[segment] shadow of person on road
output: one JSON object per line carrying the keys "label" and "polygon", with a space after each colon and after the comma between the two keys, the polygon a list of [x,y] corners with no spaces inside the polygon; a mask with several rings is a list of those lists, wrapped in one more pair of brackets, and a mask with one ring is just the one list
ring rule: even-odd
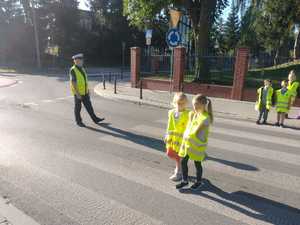
{"label": "shadow of person on road", "polygon": [[[104,128],[109,131],[88,126],[86,128],[93,131],[119,138],[121,138],[146,147],[151,148],[158,151],[163,152],[165,151],[165,145],[163,141],[155,138],[138,134],[123,130],[122,129],[111,126],[111,124],[107,123],[103,123],[99,124],[99,126]],[[207,159],[213,161],[238,169],[242,170],[255,171],[259,171],[256,167],[242,163],[230,161],[209,156],[208,155]]]}
{"label": "shadow of person on road", "polygon": [[288,224],[286,220],[295,221],[290,224],[297,224],[300,220],[300,210],[291,206],[258,196],[247,192],[241,191],[230,193],[226,192],[214,185],[207,179],[203,179],[203,185],[200,190],[194,191],[190,189],[183,189],[179,190],[180,193],[197,195],[208,199],[216,202],[246,215],[255,219],[270,223],[276,225]]}
{"label": "shadow of person on road", "polygon": [[107,123],[102,123],[98,125],[110,131],[105,131],[105,130],[88,126],[86,126],[87,129],[104,134],[113,136],[114,137],[121,138],[146,147],[151,148],[158,151],[163,152],[165,151],[165,145],[163,141],[155,138],[137,134],[127,131],[111,126],[111,124]]}
{"label": "shadow of person on road", "polygon": [[230,166],[237,169],[241,170],[254,171],[258,171],[258,168],[254,167],[254,166],[242,163],[230,161],[222,159],[217,158],[210,156],[208,156],[207,159],[208,160],[214,161],[220,163],[224,164],[225,165]]}

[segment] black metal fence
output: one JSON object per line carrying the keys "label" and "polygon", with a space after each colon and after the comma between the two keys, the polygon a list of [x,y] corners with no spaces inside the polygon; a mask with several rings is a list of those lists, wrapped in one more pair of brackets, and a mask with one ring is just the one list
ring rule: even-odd
{"label": "black metal fence", "polygon": [[230,55],[225,55],[206,51],[199,55],[191,54],[187,55],[186,60],[186,70],[184,79],[186,82],[201,81],[207,83],[223,85],[232,85],[233,81],[234,67],[235,61],[235,57]]}
{"label": "black metal fence", "polygon": [[279,88],[281,80],[286,79],[291,68],[290,65],[293,61],[293,57],[283,56],[276,56],[271,54],[265,53],[260,53],[255,55],[251,54],[249,58],[248,73],[246,77],[246,87],[251,88],[256,88],[262,85],[264,79],[271,79],[274,87]]}
{"label": "black metal fence", "polygon": [[171,50],[167,49],[158,49],[150,48],[148,49],[142,49],[141,54],[141,77],[151,77],[165,79],[170,77],[171,72],[172,68],[171,69],[172,63],[172,54]]}

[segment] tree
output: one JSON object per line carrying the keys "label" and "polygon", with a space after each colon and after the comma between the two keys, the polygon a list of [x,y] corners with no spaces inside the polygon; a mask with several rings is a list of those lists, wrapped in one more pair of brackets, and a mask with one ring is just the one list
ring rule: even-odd
{"label": "tree", "polygon": [[93,59],[100,61],[99,59],[101,58],[101,62],[107,64],[121,64],[122,48],[122,42],[126,42],[126,56],[129,56],[129,46],[138,45],[144,44],[144,36],[143,32],[138,31],[136,27],[130,27],[128,22],[125,16],[123,16],[123,4],[122,0],[90,0],[89,2],[91,6],[91,11],[93,19],[93,26],[92,31],[94,40],[93,46],[88,47],[87,49],[93,49],[89,53]]}
{"label": "tree", "polygon": [[194,43],[195,59],[196,62],[195,75],[198,80],[207,80],[209,77],[209,71],[204,57],[202,57],[204,52],[209,46],[209,33],[215,18],[228,4],[228,0],[165,0],[124,0],[124,13],[129,19],[131,24],[143,29],[150,26],[162,15],[167,18],[168,7],[174,7],[184,10],[192,21],[192,31]]}
{"label": "tree", "polygon": [[234,53],[240,37],[240,25],[238,15],[238,11],[237,7],[233,4],[232,3],[231,11],[225,24],[224,37],[225,40],[224,41],[226,51],[232,54]]}
{"label": "tree", "polygon": [[289,38],[292,31],[294,25],[293,22],[293,16],[291,12],[294,10],[294,0],[280,0],[274,1],[270,0],[266,0],[263,6],[263,11],[259,15],[256,21],[256,29],[259,39],[263,45],[266,50],[270,53],[275,55],[274,62],[275,66],[278,63],[279,55],[282,48],[287,42]]}
{"label": "tree", "polygon": [[211,36],[210,34],[212,44],[211,47],[211,48],[215,48],[215,49],[219,54],[223,54],[226,52],[225,45],[225,40],[224,36],[225,26],[222,16],[219,16],[216,20],[212,27],[211,32]]}

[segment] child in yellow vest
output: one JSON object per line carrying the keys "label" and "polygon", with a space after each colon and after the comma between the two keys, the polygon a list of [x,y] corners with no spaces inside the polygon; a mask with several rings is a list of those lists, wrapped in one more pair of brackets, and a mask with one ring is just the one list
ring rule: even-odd
{"label": "child in yellow vest", "polygon": [[210,125],[213,121],[212,104],[210,99],[205,96],[200,94],[194,97],[193,101],[193,105],[194,111],[190,112],[188,125],[184,134],[184,140],[179,152],[179,156],[182,157],[181,163],[182,169],[182,182],[175,186],[178,189],[182,188],[188,185],[188,163],[189,159],[193,160],[196,168],[197,181],[190,188],[194,190],[198,189],[201,185],[202,175],[203,171],[201,162],[205,159],[206,155],[206,150],[208,141],[209,129]]}
{"label": "child in yellow vest", "polygon": [[263,117],[263,121],[262,124],[267,124],[268,115],[270,108],[271,110],[272,104],[273,89],[271,86],[271,80],[267,79],[265,80],[264,81],[264,86],[259,88],[257,91],[258,98],[255,106],[258,111],[259,111],[259,115],[258,119],[256,123],[259,124],[261,124],[261,120]]}
{"label": "child in yellow vest", "polygon": [[290,90],[288,90],[288,83],[285,79],[281,84],[282,88],[276,91],[276,103],[277,119],[277,123],[274,125],[283,127],[284,125],[284,121],[287,113],[288,113],[291,106],[291,102],[292,94]]}
{"label": "child in yellow vest", "polygon": [[188,99],[186,95],[182,93],[176,93],[173,100],[174,109],[170,110],[168,113],[168,121],[167,132],[165,138],[167,156],[172,159],[176,161],[176,167],[174,173],[170,178],[173,181],[178,181],[182,178],[180,158],[178,155],[179,150],[182,143],[183,135],[186,128],[188,122],[189,110],[187,110]]}
{"label": "child in yellow vest", "polygon": [[[290,90],[291,94],[291,106],[293,106],[298,95],[299,83],[297,80],[296,74],[294,70],[293,70],[291,71],[290,72],[288,78],[288,90]],[[299,114],[297,118],[300,119],[300,111]],[[286,118],[288,118],[288,114],[286,114]]]}

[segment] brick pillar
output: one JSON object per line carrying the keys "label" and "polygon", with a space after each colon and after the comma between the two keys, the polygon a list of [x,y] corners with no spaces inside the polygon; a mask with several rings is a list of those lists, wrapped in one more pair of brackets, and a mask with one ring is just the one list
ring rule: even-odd
{"label": "brick pillar", "polygon": [[131,50],[131,87],[136,88],[137,88],[139,80],[140,72],[140,67],[141,49],[138,47],[132,47]]}
{"label": "brick pillar", "polygon": [[177,92],[182,90],[183,81],[185,69],[185,48],[183,47],[178,47],[174,48],[174,52],[173,71],[173,91],[175,91]]}
{"label": "brick pillar", "polygon": [[244,87],[245,78],[248,71],[248,70],[249,48],[246,48],[245,47],[237,49],[237,52],[235,61],[234,76],[233,85],[232,89],[231,98],[237,100],[242,100],[243,91]]}

